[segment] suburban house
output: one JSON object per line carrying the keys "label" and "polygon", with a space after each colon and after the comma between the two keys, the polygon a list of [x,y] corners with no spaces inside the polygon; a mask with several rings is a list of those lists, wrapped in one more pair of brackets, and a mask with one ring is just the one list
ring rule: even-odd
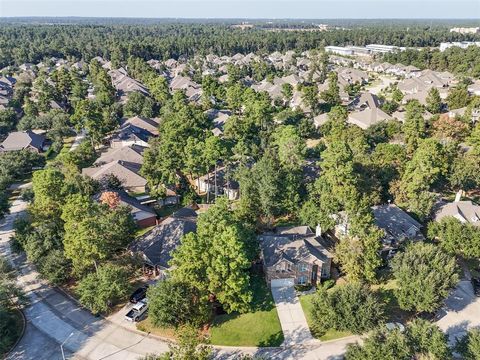
{"label": "suburban house", "polygon": [[[144,228],[156,225],[158,221],[155,211],[151,208],[145,205],[141,204],[139,200],[129,195],[124,191],[112,191],[108,192],[104,192],[99,196],[99,200],[104,203],[105,203],[111,207],[115,207],[120,205],[127,206],[131,211],[132,216],[137,224],[140,228]],[[112,196],[105,196],[110,195]]]}
{"label": "suburban house", "polygon": [[30,130],[25,131],[18,131],[9,133],[7,137],[0,145],[0,151],[16,151],[25,149],[40,153],[47,149],[45,136],[41,134],[37,134]]}
{"label": "suburban house", "polygon": [[143,164],[143,152],[147,148],[139,145],[134,144],[132,145],[116,148],[110,148],[97,159],[94,163],[95,166],[98,166],[109,163],[113,161],[125,161],[139,164]]}
{"label": "suburban house", "polygon": [[400,208],[394,204],[388,204],[384,205],[378,205],[372,207],[376,225],[385,232],[385,236],[382,240],[385,247],[396,248],[401,243],[408,239],[413,240],[424,240],[424,236],[421,232],[422,225]]}
{"label": "suburban house", "polygon": [[211,109],[205,112],[208,118],[212,121],[214,128],[213,127],[212,132],[215,136],[219,136],[223,135],[223,133],[224,127],[231,115],[231,111],[227,110],[223,110]]}
{"label": "suburban house", "polygon": [[119,130],[111,137],[110,142],[110,146],[113,148],[117,148],[132,145],[139,145],[145,147],[149,147],[148,140],[155,135],[150,132],[134,125],[128,124]]}
{"label": "suburban house", "polygon": [[[400,208],[394,204],[372,206],[375,223],[384,233],[384,237],[382,238],[383,252],[395,249],[403,242],[408,239],[413,240],[423,240],[424,238],[421,232],[422,225]],[[336,236],[343,236],[348,234],[349,222],[345,212],[342,212],[334,217],[336,221],[335,232]]]}
{"label": "suburban house", "polygon": [[349,108],[353,110],[353,109],[358,110],[363,110],[367,108],[372,109],[378,108],[381,106],[381,102],[379,98],[374,94],[372,94],[368,92],[362,92],[361,94],[356,97],[355,98],[349,105]]}
{"label": "suburban house", "polygon": [[329,120],[328,113],[323,113],[314,117],[313,120],[315,127],[318,128],[324,125]]}
{"label": "suburban house", "polygon": [[179,210],[164,220],[140,238],[130,247],[130,251],[134,254],[138,255],[144,260],[144,272],[152,273],[155,276],[159,275],[163,278],[166,277],[170,268],[169,262],[171,258],[171,252],[176,249],[179,245],[183,236],[191,232],[195,232],[196,228],[197,214],[193,209],[186,207]]}
{"label": "suburban house", "polygon": [[158,136],[159,132],[158,131],[159,122],[158,119],[153,118],[149,118],[137,116],[132,117],[127,119],[124,119],[121,124],[121,128],[125,128],[129,126],[129,125],[133,125],[134,127],[142,129],[149,132],[150,133],[155,136]]}
{"label": "suburban house", "polygon": [[367,108],[363,110],[350,113],[347,121],[351,124],[356,125],[365,130],[371,126],[378,124],[384,121],[387,121],[393,119],[392,117],[379,108]]}
{"label": "suburban house", "polygon": [[82,169],[82,175],[88,176],[96,180],[100,180],[106,175],[114,175],[120,180],[125,190],[135,193],[145,193],[147,190],[147,180],[139,174],[141,166],[140,164],[119,160],[117,160],[97,167],[91,167]]}
{"label": "suburban house", "polygon": [[239,186],[238,182],[232,179],[231,176],[233,174],[233,170],[224,166],[217,168],[216,173],[212,172],[202,176],[192,181],[192,185],[196,187],[199,194],[203,194],[209,192],[212,194],[222,195],[226,195],[229,200],[234,200],[238,199],[240,195]]}
{"label": "suburban house", "polygon": [[[144,95],[148,96],[149,94],[148,90],[143,84],[136,80],[128,76],[127,71],[123,68],[118,68],[120,69],[110,70],[108,73],[112,79],[112,83],[116,90],[121,102],[123,103],[127,101],[129,93],[134,92],[138,92]],[[108,68],[107,63],[102,66]]]}
{"label": "suburban house", "polygon": [[180,197],[174,188],[167,187],[165,190],[164,196],[160,199],[157,200],[158,205],[161,206],[175,205],[179,203],[180,201]]}
{"label": "suburban house", "polygon": [[[397,120],[403,123],[406,119],[406,111],[402,109],[394,112],[391,116]],[[429,119],[433,117],[433,115],[429,112],[425,110],[423,113],[424,120],[425,119]]]}
{"label": "suburban house", "polygon": [[468,223],[480,227],[480,206],[476,204],[469,200],[460,200],[458,195],[454,202],[440,204],[439,208],[435,215],[435,221],[439,221],[446,217],[454,217],[462,223]]}
{"label": "suburban house", "polygon": [[330,250],[332,245],[326,238],[321,236],[320,231],[316,234],[307,226],[298,226],[292,227],[277,228],[274,233],[267,233],[260,236],[260,242],[264,271],[267,282],[271,287],[276,287],[291,284],[307,285],[308,284],[315,285],[322,279],[330,278],[333,255]]}

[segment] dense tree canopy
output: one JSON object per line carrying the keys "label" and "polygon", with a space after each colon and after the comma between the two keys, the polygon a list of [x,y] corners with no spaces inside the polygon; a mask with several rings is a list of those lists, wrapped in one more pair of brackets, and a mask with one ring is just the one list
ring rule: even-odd
{"label": "dense tree canopy", "polygon": [[448,345],[446,335],[436,326],[431,324],[426,321],[417,319],[408,325],[405,331],[401,332],[399,329],[389,330],[382,328],[376,330],[367,337],[363,345],[349,345],[345,357],[346,360],[374,360],[378,359],[393,360],[427,359],[436,360],[450,359],[452,355]]}
{"label": "dense tree canopy", "polygon": [[252,298],[250,287],[250,278],[248,271],[254,255],[253,234],[234,218],[232,211],[228,207],[228,201],[224,198],[218,198],[216,203],[205,213],[200,215],[198,221],[197,232],[185,235],[182,239],[181,245],[174,251],[171,263],[174,268],[172,272],[172,278],[188,285],[198,290],[204,299],[214,296],[228,312],[236,311],[243,312],[248,311]]}
{"label": "dense tree canopy", "polygon": [[361,334],[374,328],[383,320],[384,312],[384,306],[369,289],[368,287],[360,284],[346,284],[346,285],[335,287],[330,291],[320,288],[314,297],[312,315],[314,324],[313,328],[317,334],[321,336],[329,329],[334,329],[340,331],[349,331],[357,334]]}
{"label": "dense tree canopy", "polygon": [[[221,55],[232,55],[236,53],[285,51],[292,49],[302,51],[317,47],[321,44],[335,45],[381,43],[402,46],[438,46],[441,41],[456,41],[475,38],[448,32],[448,24],[433,24],[426,32],[424,23],[409,22],[409,36],[405,36],[405,23],[379,22],[364,23],[353,31],[349,29],[341,29],[327,32],[305,31],[278,32],[265,30],[261,27],[245,32],[230,28],[230,24],[173,23],[166,21],[162,24],[155,20],[146,24],[135,24],[135,21],[120,27],[110,21],[100,20],[87,20],[87,24],[54,24],[30,26],[3,23],[0,37],[4,50],[0,57],[0,68],[15,63],[19,65],[26,62],[36,62],[52,56],[82,58],[87,61],[98,55],[113,59],[114,62],[125,61],[131,56],[140,57],[147,59],[153,58],[166,59],[212,52]],[[391,54],[385,59],[392,63],[414,64],[423,68],[427,66],[436,69],[453,71],[465,61],[458,49],[449,49],[446,53],[424,51],[418,53],[414,50],[408,53]],[[471,54],[466,58],[468,62],[467,69],[471,69],[476,58],[475,47],[470,47]],[[344,26],[348,28],[355,25],[348,21]]]}
{"label": "dense tree canopy", "polygon": [[456,285],[459,279],[457,272],[458,270],[455,258],[445,253],[442,249],[431,244],[419,242],[408,246],[405,251],[397,254],[394,258],[392,264],[393,274],[397,282],[399,288],[394,291],[401,309],[412,310],[418,312],[433,312],[439,308],[449,293],[450,289]]}

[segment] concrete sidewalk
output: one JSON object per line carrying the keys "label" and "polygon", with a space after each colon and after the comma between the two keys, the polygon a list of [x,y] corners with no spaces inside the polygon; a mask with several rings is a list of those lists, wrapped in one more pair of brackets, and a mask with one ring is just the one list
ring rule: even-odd
{"label": "concrete sidewalk", "polygon": [[292,285],[284,285],[286,286],[272,287],[271,291],[276,305],[277,311],[281,324],[285,339],[283,345],[288,346],[304,344],[310,344],[321,343],[312,337],[302,307],[298,298],[295,293],[294,286]]}
{"label": "concrete sidewalk", "polygon": [[[5,223],[0,228],[0,254],[14,262],[19,273],[18,284],[25,292],[29,300],[29,306],[24,309],[27,320],[26,332],[20,342],[8,357],[9,360],[62,360],[60,345],[65,341],[63,348],[67,358],[83,360],[135,360],[147,354],[160,354],[169,350],[168,342],[145,333],[145,335],[127,327],[123,321],[114,322],[93,316],[82,308],[74,301],[41,279],[34,266],[28,263],[24,254],[13,254],[8,242],[13,233],[13,220],[25,210],[27,204],[19,198],[12,203],[11,214],[7,215]],[[216,359],[236,360],[241,355],[263,356],[270,359],[289,360],[307,359],[312,360],[332,360],[341,359],[348,343],[357,342],[356,338],[341,339],[332,342],[322,343],[312,339],[300,304],[292,287],[276,290],[276,302],[286,338],[284,346],[275,348],[235,347],[213,347]]]}

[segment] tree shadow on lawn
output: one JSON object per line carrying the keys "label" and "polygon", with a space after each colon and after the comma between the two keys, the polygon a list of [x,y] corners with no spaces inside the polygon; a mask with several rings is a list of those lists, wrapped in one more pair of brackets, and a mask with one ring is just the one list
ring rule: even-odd
{"label": "tree shadow on lawn", "polygon": [[278,332],[278,333],[270,335],[266,340],[261,341],[258,343],[258,347],[277,347],[281,345],[283,343],[284,339],[283,333],[282,331]]}
{"label": "tree shadow on lawn", "polygon": [[[267,328],[273,325],[269,322],[265,321],[272,315],[264,313],[268,313],[275,309],[275,304],[269,288],[266,284],[264,279],[261,274],[253,273],[251,275],[251,288],[253,296],[252,308],[248,313],[244,314],[235,313],[218,315],[214,318],[213,327],[220,327],[228,322],[241,321],[240,316],[255,316],[257,312],[259,316],[251,322],[250,326],[255,326],[255,320],[259,320],[258,326],[264,326]],[[280,324],[279,327],[279,331],[268,335],[268,337],[261,339],[255,344],[251,344],[251,346],[268,347],[273,347],[280,346],[284,339]],[[239,327],[238,331],[244,331],[249,329],[241,328]],[[247,325],[249,322],[247,319],[243,325]],[[278,318],[277,321],[279,323]]]}

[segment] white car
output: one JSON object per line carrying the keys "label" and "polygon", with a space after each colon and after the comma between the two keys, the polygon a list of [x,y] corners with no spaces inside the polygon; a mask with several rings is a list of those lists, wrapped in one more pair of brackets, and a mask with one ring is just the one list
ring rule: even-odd
{"label": "white car", "polygon": [[126,321],[135,322],[139,321],[146,312],[148,308],[148,304],[144,301],[140,301],[133,305],[133,307],[125,316]]}

